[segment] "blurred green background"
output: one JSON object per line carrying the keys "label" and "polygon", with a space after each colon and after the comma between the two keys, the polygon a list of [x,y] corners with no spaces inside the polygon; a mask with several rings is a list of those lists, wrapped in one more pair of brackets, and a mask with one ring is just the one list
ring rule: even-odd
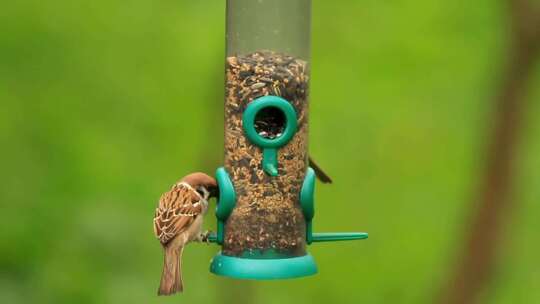
{"label": "blurred green background", "polygon": [[[471,203],[483,165],[486,137],[491,125],[492,103],[505,59],[508,32],[506,8],[503,1],[374,1],[313,1],[313,11],[310,152],[335,180],[332,186],[317,185],[316,231],[368,231],[371,239],[360,242],[317,244],[310,248],[318,263],[320,273],[315,277],[277,282],[234,281],[208,273],[209,261],[218,247],[194,244],[184,252],[185,294],[164,299],[156,296],[162,265],[162,251],[152,232],[152,217],[159,195],[181,176],[196,169],[211,172],[222,162],[222,125],[225,1],[57,0],[46,1],[24,0],[5,2],[0,10],[0,212],[0,303],[430,303],[449,274],[468,228]],[[515,207],[507,215],[495,272],[481,298],[482,303],[540,303],[540,243],[538,238],[540,209],[540,70],[538,66],[530,86],[525,128],[515,166],[518,173],[514,191]],[[209,215],[207,228],[213,229],[216,221]]]}

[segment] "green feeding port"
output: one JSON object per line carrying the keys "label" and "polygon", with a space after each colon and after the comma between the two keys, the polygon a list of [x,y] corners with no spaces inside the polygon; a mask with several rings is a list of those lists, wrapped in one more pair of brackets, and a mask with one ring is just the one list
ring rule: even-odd
{"label": "green feeding port", "polygon": [[255,100],[249,104],[243,114],[243,127],[246,137],[255,145],[263,149],[262,169],[270,176],[278,176],[278,163],[277,150],[289,142],[296,132],[297,128],[297,116],[293,107],[289,102],[282,98],[277,96],[264,96]]}

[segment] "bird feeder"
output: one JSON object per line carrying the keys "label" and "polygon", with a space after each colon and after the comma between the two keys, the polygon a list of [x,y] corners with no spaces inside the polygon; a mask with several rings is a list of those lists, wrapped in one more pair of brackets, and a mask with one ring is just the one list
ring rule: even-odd
{"label": "bird feeder", "polygon": [[216,175],[220,193],[216,210],[217,222],[217,231],[209,240],[221,244],[222,250],[212,259],[210,271],[218,275],[247,279],[281,279],[313,275],[318,271],[313,258],[306,250],[307,245],[316,242],[367,239],[367,233],[313,233],[315,173],[308,165],[308,109],[310,70],[310,24],[311,0],[227,0],[227,39],[225,115],[225,155],[224,166],[218,169]]}

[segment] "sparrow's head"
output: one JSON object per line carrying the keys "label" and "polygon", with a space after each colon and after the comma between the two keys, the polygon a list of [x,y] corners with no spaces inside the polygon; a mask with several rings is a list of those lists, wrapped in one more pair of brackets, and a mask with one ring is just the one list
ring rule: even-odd
{"label": "sparrow's head", "polygon": [[218,188],[216,180],[212,177],[206,174],[200,172],[196,172],[188,175],[182,178],[180,182],[184,182],[190,185],[206,200],[212,197],[217,197],[218,193]]}

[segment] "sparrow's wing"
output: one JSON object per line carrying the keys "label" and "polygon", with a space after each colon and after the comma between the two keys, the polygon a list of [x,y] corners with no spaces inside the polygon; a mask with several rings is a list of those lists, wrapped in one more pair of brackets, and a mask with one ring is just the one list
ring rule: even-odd
{"label": "sparrow's wing", "polygon": [[311,157],[309,157],[309,165],[315,172],[317,178],[323,183],[332,183],[332,179],[315,163]]}
{"label": "sparrow's wing", "polygon": [[159,205],[156,209],[154,220],[154,233],[163,245],[188,228],[193,222],[196,216],[202,213],[203,209],[201,198],[193,189],[181,186],[174,188],[163,194],[159,201]]}

